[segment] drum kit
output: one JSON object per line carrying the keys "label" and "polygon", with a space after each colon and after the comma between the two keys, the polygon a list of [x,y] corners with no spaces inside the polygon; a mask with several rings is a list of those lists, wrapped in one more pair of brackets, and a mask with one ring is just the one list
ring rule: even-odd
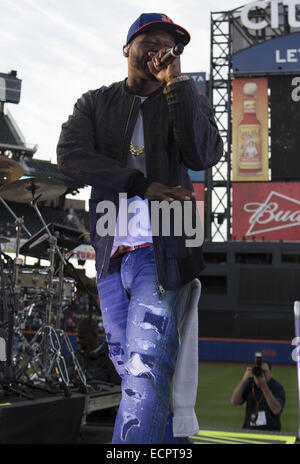
{"label": "drum kit", "polygon": [[[38,202],[56,199],[67,191],[67,186],[57,179],[25,177],[21,164],[0,154],[0,201],[15,220],[15,244],[14,259],[2,252],[1,245],[10,240],[0,236],[0,384],[4,390],[13,391],[17,390],[27,396],[20,386],[27,382],[63,388],[65,392],[69,391],[70,383],[69,371],[62,353],[64,347],[67,351],[78,380],[84,390],[86,387],[86,377],[78,362],[68,336],[61,327],[62,317],[65,308],[76,296],[76,280],[65,276],[66,254],[80,244],[84,234],[79,230],[57,224],[46,224],[38,206]],[[41,223],[41,230],[33,236],[26,227],[23,217],[18,217],[7,202],[29,203],[35,212]],[[41,322],[40,326],[31,340],[25,338],[23,331],[26,322],[34,311],[39,313]],[[23,256],[46,259],[50,266],[37,268],[25,266]],[[29,238],[22,244],[22,231]],[[17,354],[14,349],[17,343]]]}

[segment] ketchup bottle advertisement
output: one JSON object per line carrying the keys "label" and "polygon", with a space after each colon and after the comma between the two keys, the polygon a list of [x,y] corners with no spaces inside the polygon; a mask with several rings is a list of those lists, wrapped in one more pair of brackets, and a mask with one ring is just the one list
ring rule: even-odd
{"label": "ketchup bottle advertisement", "polygon": [[269,181],[268,162],[269,155],[268,144],[268,82],[267,78],[239,78],[233,80],[233,117],[232,170],[232,181]]}

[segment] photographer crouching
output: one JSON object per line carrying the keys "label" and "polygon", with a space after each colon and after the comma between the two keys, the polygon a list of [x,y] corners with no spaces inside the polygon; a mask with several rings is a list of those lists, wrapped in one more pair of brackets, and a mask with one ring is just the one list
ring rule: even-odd
{"label": "photographer crouching", "polygon": [[241,405],[246,401],[246,407],[245,418],[243,428],[250,429],[281,431],[280,415],[283,409],[285,402],[285,391],[281,384],[273,378],[272,370],[270,362],[262,357],[261,353],[255,353],[255,363],[254,367],[247,367],[244,376],[233,392],[231,399],[231,405]]}

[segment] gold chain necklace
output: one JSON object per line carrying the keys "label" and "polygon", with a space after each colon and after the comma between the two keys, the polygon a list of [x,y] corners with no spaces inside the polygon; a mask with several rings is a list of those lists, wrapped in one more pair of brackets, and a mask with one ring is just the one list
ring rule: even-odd
{"label": "gold chain necklace", "polygon": [[136,149],[135,149],[132,141],[131,140],[130,147],[130,153],[134,156],[139,156],[144,153],[144,146],[140,147],[142,148]]}

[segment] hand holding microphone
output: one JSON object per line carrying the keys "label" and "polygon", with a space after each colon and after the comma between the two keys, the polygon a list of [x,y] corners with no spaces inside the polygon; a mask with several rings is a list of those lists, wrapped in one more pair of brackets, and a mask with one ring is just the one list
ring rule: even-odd
{"label": "hand holding microphone", "polygon": [[184,50],[184,46],[181,44],[176,44],[174,47],[166,51],[166,52],[159,60],[159,64],[160,68],[163,68],[167,66],[173,61],[177,58],[182,54]]}
{"label": "hand holding microphone", "polygon": [[177,60],[183,52],[184,48],[183,44],[177,44],[173,47],[165,51],[160,51],[157,55],[153,52],[149,52],[149,56],[151,59],[148,63],[149,70],[158,80],[164,82],[168,82],[181,74],[180,60]]}

